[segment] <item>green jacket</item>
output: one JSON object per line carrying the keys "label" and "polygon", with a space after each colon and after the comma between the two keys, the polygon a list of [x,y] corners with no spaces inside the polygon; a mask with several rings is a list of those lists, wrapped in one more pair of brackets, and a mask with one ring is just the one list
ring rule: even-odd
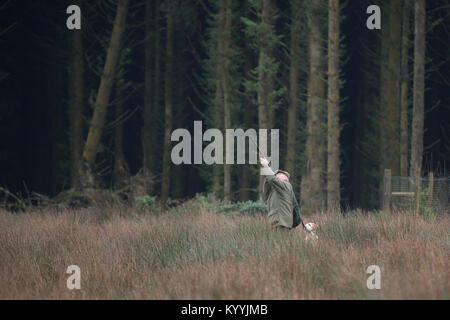
{"label": "green jacket", "polygon": [[294,228],[301,222],[300,211],[292,186],[289,181],[283,181],[277,178],[272,170],[269,170],[269,175],[266,175],[263,188],[262,200],[268,205],[268,217],[271,224],[275,226],[281,226],[289,228]]}

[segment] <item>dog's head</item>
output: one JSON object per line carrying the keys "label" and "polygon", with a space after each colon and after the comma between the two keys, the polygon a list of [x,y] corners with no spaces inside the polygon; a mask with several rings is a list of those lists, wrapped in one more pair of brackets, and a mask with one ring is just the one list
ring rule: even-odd
{"label": "dog's head", "polygon": [[305,228],[310,232],[315,231],[318,227],[319,226],[315,223],[310,222],[310,223],[305,224]]}

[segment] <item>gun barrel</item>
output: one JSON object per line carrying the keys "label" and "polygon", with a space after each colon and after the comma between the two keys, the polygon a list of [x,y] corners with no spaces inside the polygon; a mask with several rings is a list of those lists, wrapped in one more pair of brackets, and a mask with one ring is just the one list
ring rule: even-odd
{"label": "gun barrel", "polygon": [[249,139],[253,142],[257,149],[259,155],[262,156],[262,157],[267,159],[267,155],[266,157],[260,150],[258,145],[254,140],[252,136],[249,136]]}

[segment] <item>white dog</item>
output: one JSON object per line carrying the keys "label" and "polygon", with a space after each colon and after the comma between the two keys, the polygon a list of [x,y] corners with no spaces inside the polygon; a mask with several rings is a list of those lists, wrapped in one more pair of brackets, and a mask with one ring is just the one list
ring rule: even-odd
{"label": "white dog", "polygon": [[318,240],[318,236],[316,235],[315,231],[318,227],[318,225],[310,222],[310,223],[305,224],[305,229],[307,232],[307,234],[305,238],[305,241],[309,242],[310,241],[314,243]]}

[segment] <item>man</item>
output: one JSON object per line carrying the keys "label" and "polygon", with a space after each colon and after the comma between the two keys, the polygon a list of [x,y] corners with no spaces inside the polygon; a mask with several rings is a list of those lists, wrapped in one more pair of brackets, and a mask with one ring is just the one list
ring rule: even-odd
{"label": "man", "polygon": [[301,217],[299,208],[292,186],[289,181],[289,173],[278,169],[275,173],[269,166],[268,159],[260,158],[261,164],[266,174],[263,189],[262,199],[267,204],[269,212],[268,217],[271,224],[278,229],[283,230],[289,230],[297,227],[301,222],[304,227]]}

